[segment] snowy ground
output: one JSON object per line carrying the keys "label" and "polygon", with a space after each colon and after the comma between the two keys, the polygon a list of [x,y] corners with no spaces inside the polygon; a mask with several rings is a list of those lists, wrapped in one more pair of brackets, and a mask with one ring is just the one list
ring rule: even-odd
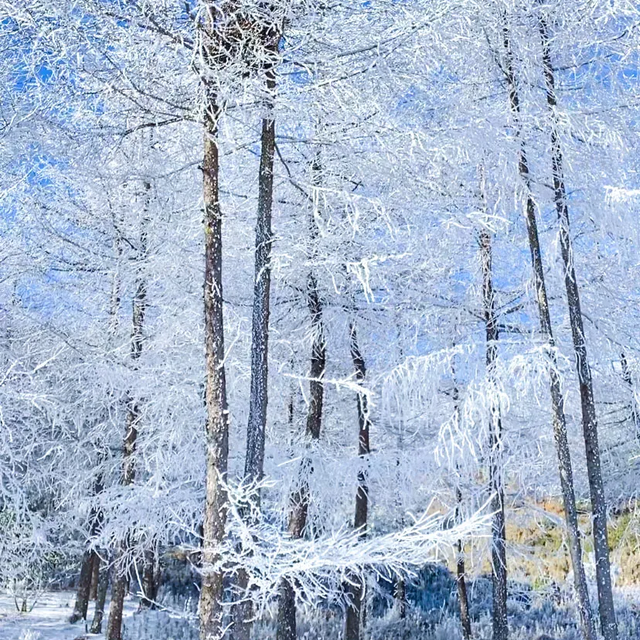
{"label": "snowy ground", "polygon": [[[74,592],[67,591],[44,593],[29,614],[18,614],[12,596],[0,593],[0,640],[73,640],[77,638],[100,639],[105,636],[87,634],[83,622],[72,625],[67,622],[73,606]],[[511,640],[537,640],[544,633],[555,640],[579,640],[579,635],[571,608],[552,604],[548,599],[525,610],[510,610]],[[402,622],[388,618],[369,621],[373,624],[367,636],[372,640],[461,640],[460,626],[457,616],[440,616],[436,623],[417,614]],[[132,616],[137,609],[137,599],[128,598],[125,607],[126,637],[140,640],[197,640],[197,626],[163,612],[149,612],[139,616]],[[620,640],[638,640],[640,636],[640,590],[628,588],[617,592]],[[335,640],[341,636],[342,617],[319,612],[314,615],[307,612],[300,621],[300,636],[306,640]],[[474,621],[474,637],[478,640],[491,640],[491,626],[489,613],[484,606],[483,611]],[[273,640],[274,625],[264,622],[257,625],[255,636],[263,640]],[[93,616],[93,602],[88,617]]]}
{"label": "snowy ground", "polygon": [[[75,593],[70,590],[60,592],[48,592],[41,595],[32,611],[25,614],[18,613],[13,597],[4,593],[0,594],[0,640],[70,640],[87,635],[83,622],[71,625],[67,621],[73,610]],[[130,617],[137,607],[137,602],[127,598],[125,616]],[[93,603],[90,603],[89,616],[91,621],[93,614]],[[104,635],[89,635],[94,639],[101,639]],[[102,628],[106,628],[106,617]]]}

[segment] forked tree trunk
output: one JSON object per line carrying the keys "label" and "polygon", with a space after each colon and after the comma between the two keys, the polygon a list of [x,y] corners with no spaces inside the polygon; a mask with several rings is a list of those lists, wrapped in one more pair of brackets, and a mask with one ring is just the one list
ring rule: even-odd
{"label": "forked tree trunk", "polygon": [[[526,210],[525,215],[538,309],[541,334],[546,344],[550,381],[550,391],[552,404],[554,437],[557,454],[570,554],[574,573],[575,589],[582,633],[585,640],[596,640],[595,630],[582,557],[582,550],[576,505],[570,451],[568,441],[561,386],[557,365],[557,359],[552,328],[538,233],[535,206],[531,189],[529,167],[524,140],[520,140],[519,159],[519,172],[526,190]],[[521,137],[519,92],[517,86],[508,27],[504,24],[502,33],[505,58],[504,72],[506,77],[511,111],[515,121],[517,135]]]}
{"label": "forked tree trunk", "polygon": [[[320,436],[324,398],[324,378],[326,363],[326,345],[322,315],[323,309],[315,276],[310,272],[307,284],[307,297],[313,332],[310,374],[310,398],[305,432],[308,439],[317,441]],[[312,470],[312,460],[306,455],[301,462],[300,473],[300,486],[291,497],[288,530],[292,539],[301,539],[306,528],[309,503],[309,492],[308,477]],[[296,640],[296,608],[295,591],[292,583],[285,578],[280,585],[277,621],[277,640]]]}
{"label": "forked tree trunk", "polygon": [[[492,565],[493,601],[492,620],[494,640],[508,640],[506,541],[505,515],[501,434],[501,420],[500,409],[494,397],[491,402],[491,411],[489,433],[490,456],[489,461],[489,478],[493,497],[492,502]],[[498,326],[495,314],[495,294],[493,286],[491,234],[484,228],[480,233],[480,246],[482,273],[482,286],[483,308],[486,336],[486,366],[488,382],[491,388],[490,393],[494,392],[496,383],[495,372],[498,353]]]}
{"label": "forked tree trunk", "polygon": [[214,81],[207,75],[215,66],[215,49],[216,10],[212,4],[207,4],[205,26],[202,35],[202,48],[207,69],[203,80],[205,95],[203,173],[204,223],[205,239],[205,275],[204,288],[206,384],[205,388],[206,422],[205,430],[206,458],[205,500],[203,520],[202,563],[202,582],[199,606],[200,640],[220,640],[223,632],[223,571],[215,566],[219,559],[219,547],[224,537],[227,514],[227,494],[223,483],[228,468],[228,415],[224,358],[222,266],[222,217],[219,198],[219,169],[218,124],[221,113]]}
{"label": "forked tree trunk", "polygon": [[98,584],[97,596],[93,620],[89,631],[93,634],[100,634],[102,631],[102,625],[107,592],[108,588],[110,569],[107,562],[100,573]]}
{"label": "forked tree trunk", "polygon": [[552,64],[547,23],[541,14],[539,22],[539,29],[542,43],[544,72],[547,103],[550,111],[551,133],[552,168],[555,204],[559,223],[560,243],[565,272],[565,284],[580,393],[583,431],[586,453],[587,472],[590,490],[594,547],[601,628],[605,640],[616,640],[618,635],[612,589],[607,524],[607,511],[605,491],[602,475],[596,411],[591,371],[588,358],[579,291],[574,262],[564,172],[564,160],[559,135],[554,70]]}
{"label": "forked tree trunk", "polygon": [[[245,465],[245,482],[256,482],[262,478],[264,471],[265,437],[268,399],[268,353],[270,302],[272,227],[274,157],[275,153],[275,122],[273,110],[276,86],[275,61],[271,61],[266,69],[266,114],[262,121],[261,150],[258,183],[258,211],[255,235],[255,271],[252,322],[251,367],[251,382]],[[238,572],[236,584],[240,602],[234,606],[234,624],[231,634],[232,640],[250,640],[253,609],[248,592],[248,576],[242,568]],[[277,56],[277,34],[273,33],[268,44],[269,55]],[[261,497],[257,494],[255,507],[259,508]],[[248,517],[250,509],[243,516]]]}
{"label": "forked tree trunk", "polygon": [[[358,448],[359,464],[355,505],[354,527],[362,538],[366,537],[368,516],[368,494],[367,475],[365,466],[370,450],[370,423],[368,406],[366,393],[358,392],[357,397],[357,409],[359,430],[358,439]],[[359,640],[362,634],[363,624],[364,594],[365,586],[360,577],[352,576],[346,590],[349,601],[346,612],[344,640]],[[350,322],[350,350],[356,381],[362,386],[366,376],[366,367],[358,341],[355,323]]]}
{"label": "forked tree trunk", "polygon": [[[127,551],[126,536],[117,551],[114,566],[114,575],[111,600],[106,634],[107,640],[121,640],[122,634],[122,620],[124,601],[129,586],[129,575],[124,565]],[[122,486],[129,486],[135,481],[135,453],[138,434],[138,427],[141,414],[139,402],[128,392],[126,401],[127,413],[123,452],[123,465]],[[147,305],[147,289],[146,276],[143,274],[138,276],[135,295],[133,299],[132,313],[131,356],[133,369],[137,368],[137,363],[142,353],[144,336],[143,335],[144,323]],[[147,236],[146,227],[149,219],[144,218],[140,241],[140,257],[144,258],[147,254]],[[145,189],[148,195],[151,187],[149,183],[145,183]]]}
{"label": "forked tree trunk", "polygon": [[[83,555],[75,603],[73,612],[69,619],[70,623],[74,623],[78,621],[87,619],[88,604],[91,596],[91,590],[96,564],[99,570],[99,564],[100,560],[94,549],[88,548]],[[89,523],[90,536],[93,538],[98,534],[103,518],[102,513],[94,508],[90,510]],[[95,482],[93,489],[93,494],[95,498],[103,491],[104,487],[103,476],[99,474]]]}

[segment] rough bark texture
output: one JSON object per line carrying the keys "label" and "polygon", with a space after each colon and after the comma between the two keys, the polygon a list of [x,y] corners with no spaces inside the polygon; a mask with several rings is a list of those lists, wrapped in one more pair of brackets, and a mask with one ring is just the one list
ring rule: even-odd
{"label": "rough bark texture", "polygon": [[[124,540],[120,546],[116,558],[110,608],[106,634],[107,640],[121,640],[124,598],[128,589],[129,577],[122,562],[127,550],[127,544]],[[122,484],[127,487],[135,481],[135,451],[138,434],[138,425],[140,418],[140,407],[138,401],[129,393],[126,402],[127,409],[126,426],[123,451],[123,469]],[[142,353],[144,322],[147,304],[147,288],[145,276],[139,276],[133,301],[132,312],[131,359],[134,369]],[[146,221],[143,221],[143,228],[140,241],[140,257],[145,257],[147,252]],[[150,186],[147,182],[145,189],[149,192]]]}
{"label": "rough bark texture", "polygon": [[[595,640],[596,636],[582,558],[582,550],[575,498],[571,459],[569,447],[561,386],[557,368],[557,360],[553,335],[538,233],[535,206],[531,190],[529,168],[525,144],[522,139],[519,151],[519,173],[526,189],[526,208],[525,215],[534,279],[541,333],[546,344],[550,379],[550,390],[552,405],[554,437],[557,454],[570,553],[574,574],[575,588],[582,633],[585,640]],[[517,134],[520,135],[520,104],[511,48],[509,31],[505,23],[503,30],[503,42],[505,57],[504,73],[506,78],[511,110],[515,121]]]}
{"label": "rough bark texture", "polygon": [[[251,373],[250,399],[245,464],[245,480],[249,482],[259,481],[263,477],[268,395],[268,350],[270,303],[272,229],[271,225],[273,204],[273,177],[275,146],[275,121],[273,111],[276,80],[274,63],[266,68],[267,114],[262,122],[260,163],[258,185],[258,211],[255,235],[255,271],[252,322]],[[234,626],[231,632],[231,640],[250,640],[253,613],[250,599],[245,597],[248,586],[248,576],[242,568],[238,573],[236,584],[241,600],[234,607]],[[272,49],[278,45],[274,35],[270,44]],[[259,506],[260,498],[259,493],[256,497]]]}
{"label": "rough bark texture", "polygon": [[[491,422],[489,430],[490,447],[489,476],[493,497],[492,504],[493,517],[492,522],[492,567],[493,601],[492,619],[494,640],[506,640],[508,636],[507,593],[506,536],[503,477],[502,478],[501,433],[501,420],[500,409],[494,404],[491,410]],[[489,232],[483,229],[480,233],[480,251],[481,255],[483,308],[486,336],[486,365],[489,384],[495,386],[495,370],[498,351],[498,326],[495,314],[495,295],[492,276],[492,257],[491,236]]]}
{"label": "rough bark texture", "polygon": [[[365,466],[367,457],[370,453],[370,421],[366,395],[362,393],[357,393],[357,407],[359,431],[358,438],[358,448],[359,464],[355,505],[354,527],[359,533],[361,537],[365,537],[367,532],[368,508],[368,495],[367,476]],[[346,610],[345,629],[345,640],[360,640],[363,628],[363,602],[365,586],[360,578],[354,576],[346,588],[350,603]],[[350,351],[355,373],[356,380],[360,385],[364,382],[366,375],[366,366],[359,346],[355,324],[351,322],[350,327]]]}
{"label": "rough bark texture", "polygon": [[102,625],[110,572],[108,564],[106,564],[100,573],[98,584],[97,596],[93,620],[89,631],[93,634],[100,634],[102,631]]}
{"label": "rough bark texture", "polygon": [[[206,419],[205,432],[206,454],[206,471],[202,550],[202,582],[199,606],[200,634],[201,640],[217,640],[222,637],[223,626],[222,614],[223,572],[215,567],[219,557],[218,548],[224,537],[227,514],[227,495],[222,482],[227,474],[228,456],[228,415],[224,356],[222,265],[222,217],[219,198],[219,152],[217,140],[220,111],[215,84],[205,76],[204,150],[202,163],[203,181],[205,247],[205,274],[204,289],[206,382],[205,391]],[[214,6],[208,6],[205,28],[202,37],[205,62],[209,68],[213,68],[216,51],[214,39],[216,24]]]}
{"label": "rough bark texture", "polygon": [[554,197],[559,224],[561,252],[565,269],[565,284],[580,393],[583,431],[586,453],[586,461],[591,501],[594,548],[601,628],[605,640],[615,640],[618,634],[612,590],[607,525],[607,507],[601,465],[597,420],[591,372],[588,358],[579,291],[574,263],[563,165],[564,159],[558,131],[557,104],[554,71],[552,64],[547,24],[544,18],[540,17],[539,27],[542,43],[544,72],[547,102],[551,116],[551,142]]}
{"label": "rough bark texture", "polygon": [[[324,395],[324,375],[326,364],[326,346],[322,314],[322,305],[315,276],[310,272],[307,284],[307,297],[311,318],[313,333],[310,374],[310,398],[306,426],[306,435],[309,440],[318,440],[320,436]],[[300,486],[290,499],[290,509],[288,530],[291,537],[297,540],[303,536],[307,521],[309,498],[309,488],[307,479],[312,470],[312,460],[306,455],[302,461],[300,471]],[[294,588],[286,579],[280,584],[280,594],[277,621],[277,640],[296,640],[296,605]]]}

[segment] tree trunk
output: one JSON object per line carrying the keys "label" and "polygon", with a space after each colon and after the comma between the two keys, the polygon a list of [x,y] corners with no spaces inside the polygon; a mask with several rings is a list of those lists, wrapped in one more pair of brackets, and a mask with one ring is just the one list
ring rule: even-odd
{"label": "tree trunk", "polygon": [[[500,408],[492,401],[489,432],[490,447],[489,474],[492,496],[492,510],[494,514],[492,521],[492,564],[493,606],[492,619],[494,640],[508,640],[506,540],[504,494],[502,460],[501,425]],[[480,233],[480,245],[483,282],[482,283],[483,309],[486,334],[486,365],[488,381],[492,392],[495,387],[495,371],[498,352],[498,326],[495,315],[495,295],[492,276],[492,256],[491,237],[488,231],[484,229]]]}
{"label": "tree trunk", "polygon": [[221,114],[215,84],[207,75],[215,66],[215,19],[213,6],[208,6],[205,27],[202,35],[204,56],[207,67],[203,81],[205,94],[203,173],[204,221],[205,233],[205,273],[204,290],[206,385],[205,393],[206,415],[205,439],[206,443],[206,472],[202,551],[202,582],[199,606],[200,634],[201,640],[218,640],[222,637],[223,627],[222,615],[223,571],[215,566],[220,559],[218,548],[224,537],[227,514],[227,495],[223,483],[228,467],[228,415],[224,355],[222,268],[222,216],[219,199],[219,173],[218,122]]}
{"label": "tree trunk", "polygon": [[108,586],[110,569],[107,563],[100,573],[94,616],[91,626],[90,631],[93,634],[100,634],[102,631],[102,624]]}
{"label": "tree trunk", "polygon": [[[546,344],[550,379],[550,391],[552,404],[554,436],[557,454],[571,560],[573,568],[576,594],[582,633],[585,640],[596,640],[596,636],[582,558],[582,552],[575,497],[570,451],[568,441],[561,386],[557,366],[557,360],[553,335],[536,219],[535,205],[531,191],[529,168],[525,143],[521,140],[519,155],[519,173],[526,189],[526,210],[525,214],[537,301],[541,333]],[[504,71],[507,81],[511,111],[515,121],[517,135],[521,137],[520,124],[520,103],[513,62],[509,32],[506,23],[503,27],[503,43],[505,55],[505,66]]]}
{"label": "tree trunk", "polygon": [[[324,376],[326,364],[326,346],[322,314],[322,305],[315,276],[310,272],[307,284],[307,295],[313,331],[313,338],[310,373],[310,398],[306,426],[306,437],[311,440],[319,440],[320,434],[324,397]],[[312,470],[312,462],[309,456],[305,456],[301,462],[300,473],[300,487],[291,497],[288,531],[292,539],[302,538],[307,522],[309,499],[308,477]],[[296,607],[294,586],[285,578],[281,584],[277,620],[277,640],[296,640]]]}
{"label": "tree trunk", "polygon": [[[367,457],[370,453],[370,421],[366,394],[358,391],[357,398],[357,406],[359,430],[358,443],[359,464],[355,505],[354,527],[364,539],[366,534],[368,515],[368,495],[367,476],[365,466]],[[349,601],[346,612],[344,640],[360,640],[363,624],[363,599],[365,586],[359,577],[352,576],[346,590]],[[359,346],[355,324],[350,322],[350,346],[351,356],[355,372],[356,381],[360,384],[364,382],[366,375],[366,366]]]}
{"label": "tree trunk", "polygon": [[559,223],[561,252],[565,269],[565,284],[580,393],[583,431],[586,453],[587,472],[590,490],[594,547],[601,628],[605,640],[616,640],[618,634],[612,590],[607,525],[607,512],[605,491],[602,475],[597,420],[591,372],[588,359],[579,292],[574,263],[563,165],[564,160],[558,132],[557,105],[554,70],[552,65],[548,30],[545,18],[540,16],[539,27],[542,43],[546,96],[551,118],[552,168],[555,204]]}
{"label": "tree trunk", "polygon": [[[128,545],[125,537],[116,553],[112,590],[112,594],[107,627],[107,640],[121,640],[122,626],[122,615],[125,597],[128,589],[129,580],[128,569],[124,566]],[[138,433],[138,425],[141,416],[139,402],[128,391],[126,402],[127,409],[126,428],[123,451],[123,467],[122,486],[130,486],[135,480],[135,452]],[[132,311],[131,357],[133,369],[137,368],[137,363],[142,353],[144,338],[143,332],[147,303],[147,290],[146,275],[138,275],[135,295],[133,299]],[[147,235],[146,228],[149,220],[145,217],[140,238],[140,258],[145,258],[147,254]],[[151,185],[145,182],[145,189],[148,195]]]}
{"label": "tree trunk", "polygon": [[101,562],[99,557],[95,552],[93,555],[92,568],[92,572],[90,592],[89,596],[90,600],[95,601],[97,598],[100,570],[100,566]]}
{"label": "tree trunk", "polygon": [[457,546],[456,581],[460,611],[460,618],[463,636],[464,640],[471,640],[472,636],[472,632],[467,591],[464,554],[463,541],[458,539]]}
{"label": "tree trunk", "polygon": [[[276,87],[275,63],[270,63],[266,70],[266,80],[267,96],[266,101],[267,115],[262,119],[261,150],[259,176],[258,211],[255,235],[255,272],[252,323],[251,368],[251,383],[245,466],[245,481],[251,483],[262,479],[264,468],[265,437],[268,397],[268,352],[270,301],[272,228],[271,227],[273,203],[273,179],[275,144],[274,100]],[[234,606],[234,625],[231,635],[233,640],[250,640],[253,609],[248,592],[248,576],[241,567],[236,581],[240,602]],[[277,40],[275,44],[270,42],[272,55],[277,55]],[[261,505],[259,492],[255,497],[257,509]],[[251,510],[247,509],[243,517],[247,518]]]}
{"label": "tree trunk", "polygon": [[[99,558],[93,549],[88,548],[83,555],[74,610],[69,620],[70,623],[74,623],[80,620],[86,620],[89,600],[91,596],[91,590],[95,565],[99,566]],[[89,521],[90,538],[94,538],[98,533],[102,522],[103,517],[101,512],[92,507],[90,512]],[[94,496],[97,496],[104,490],[102,474],[98,474],[93,489]]]}
{"label": "tree trunk", "polygon": [[156,600],[158,589],[158,573],[157,569],[158,561],[156,547],[149,549],[145,552],[142,579],[142,589],[143,595],[140,601],[140,608],[153,609],[157,608]]}
{"label": "tree trunk", "polygon": [[[122,624],[124,601],[128,587],[128,581],[127,577],[122,575],[113,581],[111,593],[111,600],[106,635],[107,640],[121,640],[122,634]],[[115,571],[119,570],[116,565]]]}
{"label": "tree trunk", "polygon": [[91,586],[93,567],[95,552],[88,548],[83,555],[75,603],[73,612],[68,621],[73,624],[81,620],[86,620]]}

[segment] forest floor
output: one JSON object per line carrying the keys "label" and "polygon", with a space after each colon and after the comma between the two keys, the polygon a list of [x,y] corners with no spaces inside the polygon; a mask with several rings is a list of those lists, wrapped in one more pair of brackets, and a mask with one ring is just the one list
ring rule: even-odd
{"label": "forest floor", "polygon": [[[99,640],[104,636],[87,634],[82,623],[69,624],[68,619],[73,607],[74,595],[72,591],[42,593],[31,613],[21,614],[17,612],[13,598],[6,594],[0,594],[0,640]],[[510,608],[511,640],[537,640],[542,637],[558,640],[579,640],[572,606],[565,603],[554,603],[548,598],[531,601],[530,606]],[[459,619],[456,614],[439,615],[436,622],[431,614],[426,616],[415,610],[402,622],[392,615],[371,621],[367,637],[374,640],[461,640]],[[191,624],[162,612],[154,611],[136,615],[137,599],[127,597],[125,617],[125,637],[131,640],[191,640],[197,637],[197,629]],[[627,587],[617,591],[617,604],[620,629],[620,640],[637,640],[640,636],[640,589]],[[317,612],[301,612],[298,636],[306,640],[336,640],[341,637],[341,615]],[[474,640],[491,640],[490,611],[483,605],[473,621]],[[261,640],[273,640],[274,625],[261,623],[255,628],[255,636]]]}
{"label": "forest floor", "polygon": [[[18,613],[13,596],[5,593],[0,593],[0,640],[73,640],[87,636],[97,639],[103,638],[103,635],[92,635],[85,632],[85,622],[71,624],[67,621],[72,612],[75,598],[75,592],[71,591],[44,592],[38,597],[34,607],[29,613]],[[137,609],[137,601],[128,597],[125,603],[125,619],[130,617]],[[93,616],[93,602],[88,613]],[[102,627],[106,629],[106,616]]]}

